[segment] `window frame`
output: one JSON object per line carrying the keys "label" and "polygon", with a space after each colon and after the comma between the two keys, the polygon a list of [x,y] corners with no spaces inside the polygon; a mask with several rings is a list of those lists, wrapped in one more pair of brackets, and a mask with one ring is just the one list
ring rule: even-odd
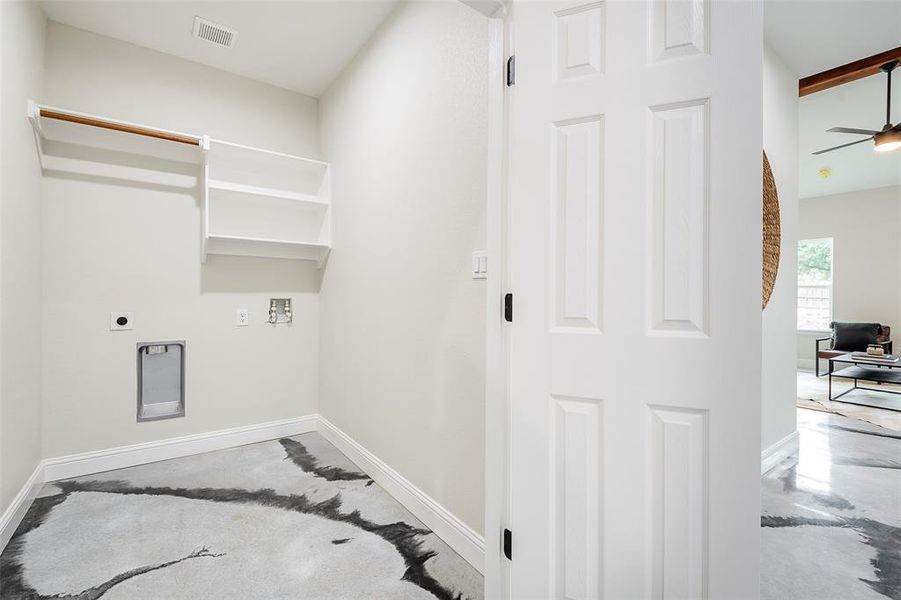
{"label": "window frame", "polygon": [[[829,313],[828,322],[834,321],[834,282],[835,244],[834,237],[818,237],[812,238],[798,239],[798,245],[797,252],[801,244],[807,242],[829,242],[831,250],[830,255],[830,278],[828,283],[803,286],[800,281],[800,269],[796,268],[796,303],[795,310],[797,315],[798,308],[799,296],[798,292],[801,287],[823,287],[829,289]],[[831,329],[802,329],[799,322],[796,322],[796,328],[798,333],[803,334],[831,334]]]}

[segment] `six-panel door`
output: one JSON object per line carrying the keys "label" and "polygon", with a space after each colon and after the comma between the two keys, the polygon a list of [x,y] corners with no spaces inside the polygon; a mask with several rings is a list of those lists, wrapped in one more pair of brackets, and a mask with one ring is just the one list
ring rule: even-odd
{"label": "six-panel door", "polygon": [[512,334],[511,526],[514,532],[513,599],[752,598],[757,596],[760,438],[760,287],[762,18],[760,2],[662,1],[518,2],[514,8],[517,80],[510,92],[510,158],[511,272],[516,305]]}

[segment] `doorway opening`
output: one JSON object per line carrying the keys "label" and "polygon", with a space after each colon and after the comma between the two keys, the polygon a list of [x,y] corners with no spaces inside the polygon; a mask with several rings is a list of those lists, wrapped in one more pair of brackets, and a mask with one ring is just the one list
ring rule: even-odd
{"label": "doorway opening", "polygon": [[898,546],[881,542],[898,529],[893,507],[901,498],[896,473],[901,444],[901,365],[892,339],[901,313],[901,247],[898,240],[901,215],[901,152],[884,143],[901,120],[901,96],[889,93],[889,78],[901,57],[899,7],[885,2],[773,2],[765,2],[764,145],[778,187],[782,234],[780,270],[770,302],[763,314],[761,598],[896,597]]}

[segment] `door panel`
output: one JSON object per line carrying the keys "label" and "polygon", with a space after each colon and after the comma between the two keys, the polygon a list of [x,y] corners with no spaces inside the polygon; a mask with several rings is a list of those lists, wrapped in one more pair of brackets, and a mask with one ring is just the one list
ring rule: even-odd
{"label": "door panel", "polygon": [[557,598],[598,598],[601,585],[601,503],[603,486],[601,468],[603,462],[601,436],[603,428],[602,403],[593,399],[569,397],[555,397],[553,464],[555,473],[552,482],[554,489],[553,498],[555,539],[551,541],[557,549],[556,566]]}
{"label": "door panel", "polygon": [[602,191],[603,149],[604,132],[602,115],[594,115],[586,118],[554,123],[555,186],[552,210],[554,210],[552,240],[555,261],[553,265],[554,289],[554,326],[560,328],[574,327],[589,332],[601,332],[603,263],[600,237],[603,209]]}
{"label": "door panel", "polygon": [[650,501],[649,514],[651,560],[649,565],[651,582],[649,598],[705,598],[707,559],[707,410],[683,409],[661,406],[650,406],[648,412],[649,478],[647,494]]}
{"label": "door panel", "polygon": [[648,330],[653,335],[665,335],[669,332],[707,335],[707,224],[708,218],[707,191],[707,125],[708,99],[702,99],[667,106],[651,107],[649,111],[650,141],[648,151],[649,207],[649,310]]}
{"label": "door panel", "polygon": [[757,596],[759,501],[760,288],[762,11],[759,2],[711,2],[704,0],[517,3],[513,11],[517,80],[509,95],[511,277],[516,306],[511,336],[511,523],[514,534],[512,598],[612,598],[753,598]]}

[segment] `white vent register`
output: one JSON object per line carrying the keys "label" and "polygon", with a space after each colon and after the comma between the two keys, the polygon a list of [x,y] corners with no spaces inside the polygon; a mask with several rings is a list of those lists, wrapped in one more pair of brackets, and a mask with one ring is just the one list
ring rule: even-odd
{"label": "white vent register", "polygon": [[234,46],[236,35],[236,31],[228,27],[208,20],[195,15],[193,26],[193,36],[206,41],[223,47],[230,48]]}
{"label": "white vent register", "polygon": [[205,263],[208,254],[218,254],[306,260],[315,261],[320,268],[329,254],[331,241],[330,164],[321,161],[186,133],[146,126],[29,102],[28,115],[36,134],[42,169],[52,169],[54,148],[76,145],[162,158],[174,163],[196,164],[200,181],[202,214],[202,259]]}

